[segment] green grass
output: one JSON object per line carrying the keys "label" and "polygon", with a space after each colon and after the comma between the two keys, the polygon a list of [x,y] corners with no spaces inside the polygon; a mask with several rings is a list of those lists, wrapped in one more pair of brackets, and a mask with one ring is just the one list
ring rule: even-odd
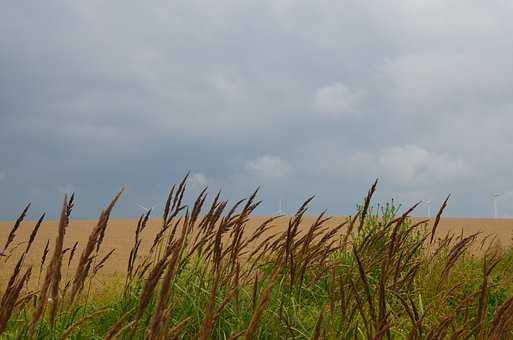
{"label": "green grass", "polygon": [[[298,228],[308,207],[303,205],[291,219],[286,232],[265,241],[264,234],[245,229],[248,218],[257,205],[253,195],[231,212],[217,199],[203,212],[203,193],[187,210],[181,202],[184,185],[170,195],[167,212],[163,216],[163,237],[157,238],[154,252],[134,256],[134,274],[127,279],[129,285],[125,288],[125,278],[113,278],[106,293],[96,296],[83,288],[75,299],[57,283],[61,293],[55,321],[51,322],[48,314],[49,306],[38,292],[27,302],[12,309],[1,335],[2,339],[27,338],[31,324],[35,326],[34,339],[61,339],[67,328],[76,325],[69,335],[70,339],[103,339],[117,324],[122,330],[116,336],[122,339],[164,338],[193,339],[199,338],[230,339],[241,337],[264,339],[438,339],[443,338],[500,339],[513,337],[513,248],[498,249],[490,242],[478,256],[469,250],[479,239],[455,235],[449,243],[437,238],[431,243],[431,234],[436,227],[432,221],[416,226],[391,203],[372,210],[370,202],[375,186],[371,190],[363,205],[357,208],[358,214],[335,232],[328,228],[322,214],[317,222],[306,228]],[[34,305],[43,301],[46,312],[39,320],[33,321]],[[140,263],[150,263],[147,272],[139,277],[136,268]],[[185,225],[184,231],[172,228],[181,217]],[[138,233],[145,229],[144,215],[137,226]],[[26,286],[16,298],[19,302],[28,290]],[[256,248],[261,256],[246,257]],[[159,326],[156,334],[150,332],[156,321]],[[15,283],[20,281],[21,274],[13,273]],[[95,316],[84,322],[78,320],[89,315]],[[102,240],[95,239],[97,253]],[[90,274],[84,281],[86,288],[91,280]],[[134,237],[134,249],[139,238],[139,234]],[[161,315],[157,317],[161,298]],[[3,301],[10,297],[6,290]]]}

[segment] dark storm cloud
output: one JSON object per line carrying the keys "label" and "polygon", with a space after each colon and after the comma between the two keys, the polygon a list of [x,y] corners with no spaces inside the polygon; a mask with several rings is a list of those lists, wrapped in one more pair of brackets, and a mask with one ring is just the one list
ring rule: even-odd
{"label": "dark storm cloud", "polygon": [[128,191],[117,212],[120,217],[138,214],[136,203],[152,206],[161,203],[170,185],[190,169],[193,192],[207,184],[213,191],[222,187],[227,198],[235,199],[262,184],[263,214],[276,211],[280,198],[290,210],[309,194],[318,194],[315,208],[327,207],[331,213],[349,213],[375,176],[381,178],[380,200],[395,198],[407,203],[419,200],[441,201],[447,192],[453,193],[450,215],[490,215],[491,207],[490,193],[504,191],[500,213],[513,215],[513,185],[509,176],[513,163],[513,44],[511,40],[513,7],[504,1],[469,4],[463,1],[373,1],[272,1],[158,1],[151,3],[50,1],[42,3],[19,1],[4,5],[0,20],[0,218],[12,218],[28,199],[33,201],[35,210],[57,211],[62,193],[76,190],[79,196],[76,217],[92,217],[116,190],[126,183]]}

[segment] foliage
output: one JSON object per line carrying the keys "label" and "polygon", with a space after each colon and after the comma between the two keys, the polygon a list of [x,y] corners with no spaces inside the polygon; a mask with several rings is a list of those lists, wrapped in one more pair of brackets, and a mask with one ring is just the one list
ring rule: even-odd
{"label": "foliage", "polygon": [[[0,316],[0,333],[4,339],[28,338],[45,339],[71,338],[76,339],[182,339],[196,338],[235,339],[239,338],[278,339],[441,339],[446,338],[495,339],[512,338],[513,332],[512,249],[500,249],[491,239],[476,235],[437,235],[436,229],[447,200],[434,221],[413,222],[409,217],[415,206],[403,212],[392,203],[372,208],[371,200],[376,188],[375,183],[353,217],[334,227],[328,227],[329,218],[323,212],[309,226],[303,222],[311,197],[289,219],[286,231],[279,233],[272,232],[276,217],[270,218],[251,230],[246,228],[252,213],[259,204],[255,193],[231,207],[217,195],[207,208],[205,189],[189,207],[183,201],[187,178],[172,188],[165,204],[161,230],[153,238],[152,250],[141,255],[140,245],[151,211],[140,217],[135,228],[133,244],[124,279],[112,278],[112,288],[107,295],[95,296],[92,281],[108,258],[99,256],[110,213],[122,193],[117,194],[103,212],[83,249],[61,249],[74,201],[73,197],[65,198],[59,224],[59,234],[53,250],[46,248],[39,272],[39,289],[30,291],[27,284],[33,269],[23,264],[43,218],[36,225],[24,252],[16,261],[11,277],[3,292]],[[14,224],[1,254],[9,254],[18,228],[27,213],[27,206]],[[79,264],[70,280],[61,273],[73,256],[80,256]]]}

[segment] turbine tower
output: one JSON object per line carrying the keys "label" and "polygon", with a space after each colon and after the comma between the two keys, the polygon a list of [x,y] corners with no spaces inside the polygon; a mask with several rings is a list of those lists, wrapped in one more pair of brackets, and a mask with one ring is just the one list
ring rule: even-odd
{"label": "turbine tower", "polygon": [[278,215],[282,215],[283,211],[282,213],[282,199],[280,199],[279,202],[279,208],[277,212]]}
{"label": "turbine tower", "polygon": [[429,201],[426,201],[427,209],[427,218],[429,218],[430,220],[431,216],[431,202],[432,204],[431,200],[427,200]]}
{"label": "turbine tower", "polygon": [[497,203],[498,197],[502,196],[504,194],[500,193],[494,193],[492,196],[493,201],[494,213],[494,218],[497,219],[498,217],[498,208]]}

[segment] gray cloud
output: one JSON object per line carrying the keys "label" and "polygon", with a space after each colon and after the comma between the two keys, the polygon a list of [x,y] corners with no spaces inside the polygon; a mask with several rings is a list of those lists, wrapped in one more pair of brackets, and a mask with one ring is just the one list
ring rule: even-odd
{"label": "gray cloud", "polygon": [[[449,215],[490,216],[490,194],[498,191],[513,192],[510,172],[513,167],[513,81],[512,4],[498,0],[475,4],[464,1],[377,1],[370,4],[359,1],[206,1],[157,1],[152,4],[111,1],[70,2],[61,0],[38,3],[23,0],[4,5],[0,19],[0,189],[0,218],[11,219],[28,199],[33,201],[35,210],[57,211],[63,191],[78,191],[77,217],[94,217],[111,195],[123,185],[128,185],[128,192],[116,213],[130,217],[140,212],[135,203],[153,205],[163,200],[170,185],[190,169],[193,193],[206,184],[214,191],[222,188],[226,198],[235,199],[262,184],[263,213],[274,212],[280,198],[289,210],[310,194],[317,194],[314,209],[328,208],[331,213],[350,213],[374,177],[382,181],[378,199],[396,198],[407,203],[419,200],[441,201],[447,193],[453,192]],[[509,193],[501,199],[501,212],[513,216],[513,206]]]}
{"label": "gray cloud", "polygon": [[318,111],[323,115],[334,116],[355,114],[358,110],[358,105],[361,100],[362,95],[354,91],[344,84],[338,82],[318,88],[315,94],[314,104]]}
{"label": "gray cloud", "polygon": [[264,155],[252,160],[245,163],[245,168],[250,175],[255,176],[261,177],[265,179],[281,179],[290,173],[291,169],[289,164],[285,161],[278,157],[270,155]]}

